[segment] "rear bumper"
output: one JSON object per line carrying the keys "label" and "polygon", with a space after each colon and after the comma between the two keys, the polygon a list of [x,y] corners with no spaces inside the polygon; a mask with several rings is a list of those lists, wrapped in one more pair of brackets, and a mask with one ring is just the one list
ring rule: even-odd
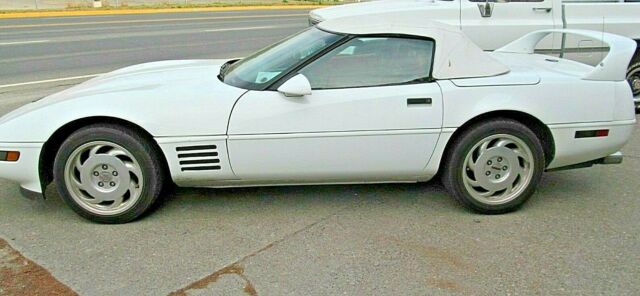
{"label": "rear bumper", "polygon": [[[621,162],[622,156],[617,154],[628,141],[630,139],[635,127],[635,119],[622,121],[569,124],[553,125],[549,125],[552,133],[555,144],[555,153],[554,158],[547,168],[550,171],[569,168],[587,167],[596,164],[612,164]],[[599,137],[578,137],[576,132],[589,131],[594,130],[608,130],[608,135]]]}
{"label": "rear bumper", "polygon": [[623,154],[619,151],[605,157],[585,162],[567,166],[550,169],[546,170],[549,172],[565,170],[584,168],[590,167],[594,165],[608,165],[621,164],[623,161]]}

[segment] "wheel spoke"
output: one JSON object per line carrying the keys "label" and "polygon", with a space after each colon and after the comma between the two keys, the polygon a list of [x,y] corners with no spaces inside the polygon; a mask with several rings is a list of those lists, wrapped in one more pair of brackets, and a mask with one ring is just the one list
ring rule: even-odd
{"label": "wheel spoke", "polygon": [[488,149],[490,142],[491,141],[487,141],[483,142],[479,148],[479,155],[482,155],[482,153],[486,152]]}
{"label": "wheel spoke", "polygon": [[96,155],[99,150],[104,147],[106,146],[104,145],[96,145],[92,147],[89,152],[89,155],[92,156]]}
{"label": "wheel spoke", "polygon": [[82,165],[80,157],[76,157],[75,161],[74,162],[74,166],[78,171],[78,172],[82,173],[83,167],[83,165]]}
{"label": "wheel spoke", "polygon": [[528,155],[525,155],[521,149],[511,149],[514,154],[519,158],[521,158],[527,162],[529,161],[529,159]]}
{"label": "wheel spoke", "polygon": [[489,190],[485,192],[478,192],[478,194],[484,197],[490,197],[494,195],[496,191],[494,190]]}
{"label": "wheel spoke", "polygon": [[509,195],[513,190],[514,186],[513,188],[513,183],[509,183],[506,188],[504,193],[501,195],[504,196]]}
{"label": "wheel spoke", "polygon": [[111,149],[107,154],[114,157],[122,156],[126,156],[129,157],[128,153],[120,149]]}
{"label": "wheel spoke", "polygon": [[134,164],[129,162],[125,162],[124,164],[127,169],[132,173],[133,173],[140,181],[142,177],[142,173],[136,164],[135,166]]}
{"label": "wheel spoke", "polygon": [[508,139],[503,139],[505,138],[501,139],[496,143],[496,147],[505,147],[510,144],[515,144],[514,142]]}
{"label": "wheel spoke", "polygon": [[467,166],[474,174],[475,176],[476,166],[476,162],[474,162],[472,157],[470,156],[468,157]]}
{"label": "wheel spoke", "polygon": [[85,188],[83,184],[78,180],[74,177],[76,176],[70,176],[69,180],[70,179],[72,183],[72,185],[79,189],[85,190]]}
{"label": "wheel spoke", "polygon": [[130,197],[133,197],[139,194],[139,188],[140,190],[138,183],[132,180],[129,185],[129,189]]}
{"label": "wheel spoke", "polygon": [[108,208],[112,208],[113,209],[118,208],[122,205],[123,201],[123,196],[121,195],[119,196],[118,196],[113,199],[113,203],[108,206]]}
{"label": "wheel spoke", "polygon": [[96,205],[97,205],[105,201],[104,199],[103,199],[99,196],[95,196],[91,195],[91,198],[82,197],[83,201],[84,201],[91,204]]}
{"label": "wheel spoke", "polygon": [[466,181],[472,186],[475,187],[482,187],[482,185],[478,181],[470,179],[469,177],[465,176]]}

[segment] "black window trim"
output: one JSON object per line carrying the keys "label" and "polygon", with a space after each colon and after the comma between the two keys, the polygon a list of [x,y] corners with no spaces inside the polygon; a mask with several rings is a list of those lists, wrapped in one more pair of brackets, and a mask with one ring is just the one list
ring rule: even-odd
{"label": "black window trim", "polygon": [[404,34],[389,33],[375,34],[350,34],[346,35],[339,33],[323,30],[323,31],[334,34],[340,34],[345,36],[343,39],[339,40],[332,45],[315,54],[303,61],[293,66],[286,74],[281,76],[262,90],[276,91],[284,83],[298,74],[304,68],[330,52],[356,38],[395,38],[416,39],[420,40],[431,41],[433,44],[431,60],[431,66],[429,70],[429,76],[423,81],[413,81],[398,83],[393,83],[377,85],[347,87],[331,88],[325,88],[311,89],[314,90],[330,90],[349,89],[368,88],[390,86],[396,86],[420,84],[424,84],[433,82],[437,79],[433,79],[433,72],[436,50],[436,40],[429,37]]}

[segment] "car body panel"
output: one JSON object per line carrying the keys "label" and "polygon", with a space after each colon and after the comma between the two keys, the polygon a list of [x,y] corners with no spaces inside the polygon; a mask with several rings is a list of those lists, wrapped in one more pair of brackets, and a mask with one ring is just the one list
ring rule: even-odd
{"label": "car body panel", "polygon": [[[270,91],[251,91],[242,97],[235,106],[229,125],[229,145],[232,166],[239,177],[245,179],[256,179],[307,180],[333,178],[340,179],[396,178],[415,177],[419,175],[432,154],[442,123],[442,95],[437,82],[404,85],[323,90],[314,90],[312,95],[289,98],[278,92]],[[424,99],[424,104],[410,104],[411,99]]]}
{"label": "car body panel", "polygon": [[233,87],[223,83],[216,77],[223,60],[188,60],[150,63],[123,69],[98,77],[64,91],[24,106],[8,114],[0,120],[0,139],[9,142],[32,142],[43,143],[60,127],[75,120],[93,117],[111,117],[128,121],[141,127],[155,137],[188,135],[195,136],[225,135],[229,116],[234,103],[246,90]]}

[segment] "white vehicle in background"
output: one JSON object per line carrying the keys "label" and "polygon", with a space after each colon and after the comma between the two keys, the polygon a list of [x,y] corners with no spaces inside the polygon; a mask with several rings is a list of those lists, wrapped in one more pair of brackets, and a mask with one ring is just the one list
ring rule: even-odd
{"label": "white vehicle in background", "polygon": [[[634,40],[608,33],[574,30],[546,30],[533,32],[493,52],[483,51],[455,27],[428,21],[419,13],[405,12],[341,18],[323,22],[241,60],[210,60],[168,61],[131,66],[98,77],[15,110],[0,119],[0,177],[18,182],[25,192],[41,194],[48,183],[54,180],[61,196],[77,214],[97,222],[122,223],[136,219],[156,203],[165,185],[175,183],[180,186],[214,187],[428,181],[439,173],[450,194],[476,212],[495,214],[516,210],[533,194],[544,171],[622,162],[620,150],[630,137],[636,122],[631,91],[626,81],[626,68],[636,48]],[[592,66],[533,52],[536,44],[555,31],[601,40],[611,48],[601,65]]]}
{"label": "white vehicle in background", "polygon": [[[381,0],[316,9],[310,13],[309,24],[316,24],[321,21],[335,18],[373,13],[412,11],[421,12],[425,20],[443,22],[458,27],[476,44],[485,50],[494,50],[531,31],[546,29],[582,29],[608,32],[628,37],[640,43],[640,0],[493,0]],[[541,42],[537,48],[537,52],[555,53],[561,57],[593,64],[598,63],[607,51],[606,45],[592,38],[554,34]],[[633,90],[636,108],[640,108],[640,50],[637,50],[628,67],[627,78]]]}

